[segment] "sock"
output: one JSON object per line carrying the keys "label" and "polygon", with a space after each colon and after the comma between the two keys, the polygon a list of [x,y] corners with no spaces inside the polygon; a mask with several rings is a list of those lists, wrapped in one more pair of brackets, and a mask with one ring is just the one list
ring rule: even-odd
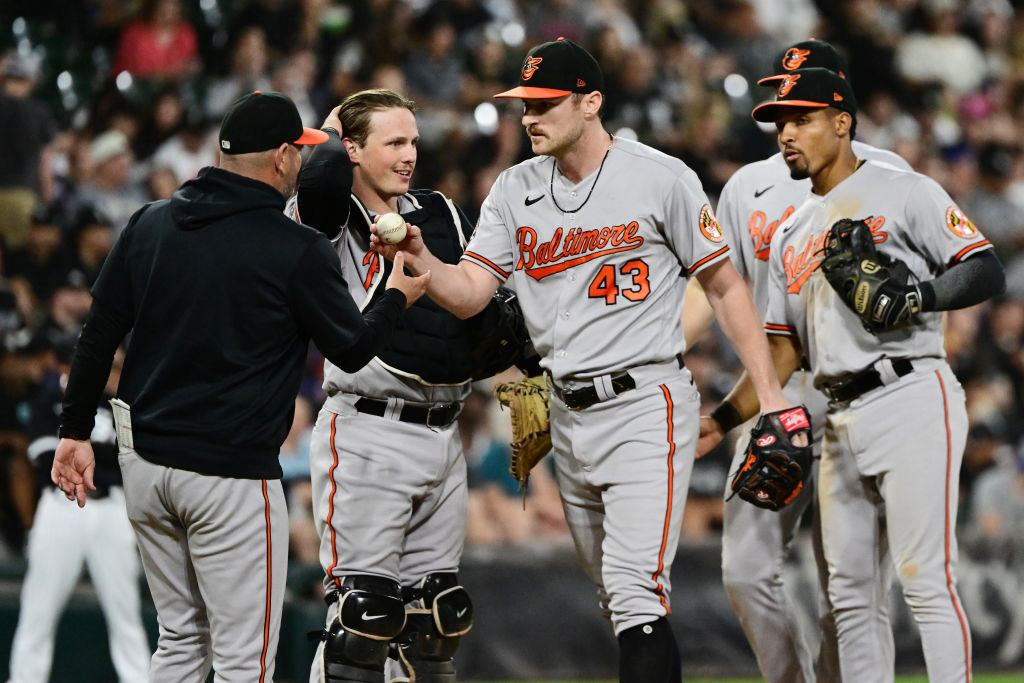
{"label": "sock", "polygon": [[618,636],[620,648],[619,665],[619,683],[679,683],[681,679],[681,661],[677,644],[670,626],[666,618],[662,617],[654,621],[627,629]]}

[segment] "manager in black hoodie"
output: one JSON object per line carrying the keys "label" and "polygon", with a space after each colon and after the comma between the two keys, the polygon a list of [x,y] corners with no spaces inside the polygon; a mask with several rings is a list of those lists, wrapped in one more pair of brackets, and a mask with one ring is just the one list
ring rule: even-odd
{"label": "manager in black hoodie", "polygon": [[221,681],[272,681],[281,619],[287,562],[288,524],[277,456],[290,424],[309,339],[334,363],[352,373],[367,363],[388,340],[405,307],[422,294],[428,278],[411,278],[395,267],[386,293],[372,309],[362,314],[349,294],[332,247],[322,234],[283,215],[286,198],[293,193],[302,161],[298,146],[325,142],[327,134],[303,127],[294,104],[281,94],[256,92],[238,99],[226,114],[220,130],[221,168],[205,168],[167,200],[146,205],[135,214],[113,248],[93,288],[94,301],[79,341],[68,382],[52,478],[68,498],[83,507],[93,487],[94,458],[89,438],[98,401],[118,343],[132,331],[114,410],[126,502],[158,615],[160,641],[150,664],[150,682],[204,682],[212,665]]}

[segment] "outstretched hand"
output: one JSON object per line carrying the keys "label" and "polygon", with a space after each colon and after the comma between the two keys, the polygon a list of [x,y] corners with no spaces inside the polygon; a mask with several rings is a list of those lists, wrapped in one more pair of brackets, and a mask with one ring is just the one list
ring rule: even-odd
{"label": "outstretched hand", "polygon": [[93,450],[90,441],[80,441],[62,437],[55,452],[54,461],[51,471],[51,479],[62,491],[68,500],[77,501],[78,507],[84,507],[86,500],[86,490],[96,491],[93,479],[95,460]]}
{"label": "outstretched hand", "polygon": [[395,254],[393,268],[386,283],[386,288],[397,288],[405,294],[407,302],[407,308],[425,293],[432,273],[428,271],[418,276],[406,275],[404,271],[405,253],[400,251]]}

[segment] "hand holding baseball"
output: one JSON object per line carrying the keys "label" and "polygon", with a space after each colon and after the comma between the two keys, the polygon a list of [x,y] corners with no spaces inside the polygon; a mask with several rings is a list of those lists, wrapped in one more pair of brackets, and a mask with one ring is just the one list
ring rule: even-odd
{"label": "hand holding baseball", "polygon": [[389,244],[397,244],[404,240],[407,234],[407,225],[403,217],[396,213],[386,213],[377,217],[375,223],[376,229],[376,233],[380,239]]}

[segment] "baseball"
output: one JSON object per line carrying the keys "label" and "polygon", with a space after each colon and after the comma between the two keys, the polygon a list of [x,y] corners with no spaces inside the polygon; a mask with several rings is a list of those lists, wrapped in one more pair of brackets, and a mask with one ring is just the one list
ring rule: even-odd
{"label": "baseball", "polygon": [[380,216],[376,224],[377,234],[381,240],[390,244],[394,244],[402,241],[406,236],[407,232],[405,220],[398,213],[387,213]]}

